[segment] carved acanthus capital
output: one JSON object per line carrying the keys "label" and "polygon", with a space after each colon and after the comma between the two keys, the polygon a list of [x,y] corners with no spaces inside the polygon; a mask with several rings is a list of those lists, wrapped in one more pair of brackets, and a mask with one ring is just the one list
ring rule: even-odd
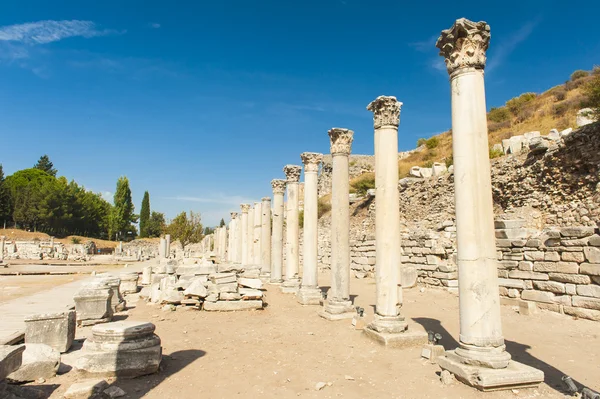
{"label": "carved acanthus capital", "polygon": [[250,204],[241,204],[240,207],[241,207],[242,213],[246,213],[246,215],[249,211],[251,206]]}
{"label": "carved acanthus capital", "polygon": [[319,153],[305,152],[300,155],[302,161],[304,165],[305,172],[318,172],[318,169],[323,160],[323,154]]}
{"label": "carved acanthus capital", "polygon": [[237,212],[230,212],[231,218],[233,220],[235,220],[237,218],[238,214]]}
{"label": "carved acanthus capital", "polygon": [[283,169],[287,179],[287,183],[291,183],[298,182],[300,178],[302,167],[297,165],[285,165]]}
{"label": "carved acanthus capital", "polygon": [[344,155],[349,156],[351,152],[352,145],[354,132],[352,130],[341,128],[331,128],[328,132],[330,139],[330,149],[331,155]]}
{"label": "carved acanthus capital", "polygon": [[402,104],[401,102],[397,101],[396,97],[392,96],[380,96],[367,106],[367,110],[374,112],[374,128],[377,129],[386,126],[391,126],[398,127],[400,120],[400,111]]}
{"label": "carved acanthus capital", "polygon": [[488,48],[490,39],[490,26],[485,22],[475,22],[462,18],[457,20],[450,29],[443,30],[436,43],[436,47],[440,49],[440,55],[444,57],[448,72],[451,76],[457,69],[468,68],[484,69],[486,61],[486,52]]}
{"label": "carved acanthus capital", "polygon": [[280,179],[273,179],[271,182],[272,189],[274,194],[284,194],[285,192],[286,184],[286,180]]}

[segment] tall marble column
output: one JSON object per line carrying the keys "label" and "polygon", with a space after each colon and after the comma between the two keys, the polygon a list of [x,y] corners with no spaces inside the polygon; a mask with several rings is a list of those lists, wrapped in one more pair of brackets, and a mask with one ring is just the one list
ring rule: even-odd
{"label": "tall marble column", "polygon": [[170,234],[166,234],[165,236],[166,246],[166,253],[165,257],[168,258],[170,258],[171,253],[171,249],[170,245],[171,241],[171,236]]}
{"label": "tall marble column", "polygon": [[303,265],[302,282],[297,294],[297,298],[298,302],[304,305],[320,305],[322,298],[322,293],[318,285],[318,174],[318,170],[323,158],[323,154],[306,152],[301,154],[301,158],[304,165],[304,208],[303,231]]}
{"label": "tall marble column", "polygon": [[251,206],[248,212],[248,220],[247,229],[246,233],[248,242],[247,253],[247,261],[248,261],[247,265],[251,265],[254,264],[254,219],[255,209]]}
{"label": "tall marble column", "polygon": [[271,197],[263,197],[261,207],[261,238],[260,242],[261,246],[261,277],[268,279],[270,275],[271,259]]}
{"label": "tall marble column", "polygon": [[284,172],[287,178],[287,198],[286,221],[286,262],[285,279],[281,286],[282,292],[287,293],[296,293],[298,289],[299,283],[298,273],[299,269],[299,203],[298,190],[299,180],[302,168],[296,165],[285,165]]}
{"label": "tall marble column", "polygon": [[2,262],[4,258],[5,243],[6,237],[4,236],[0,236],[0,262]]}
{"label": "tall marble column", "polygon": [[240,206],[242,211],[241,222],[240,234],[241,242],[241,261],[242,265],[246,265],[249,263],[248,256],[248,248],[249,244],[247,230],[248,232],[248,216],[250,205],[248,204],[241,204]]}
{"label": "tall marble column", "polygon": [[452,125],[457,243],[459,286],[459,306],[460,324],[459,347],[438,360],[440,366],[456,375],[459,380],[483,390],[537,385],[544,379],[543,372],[511,360],[510,354],[506,351],[502,330],[500,310],[493,209],[484,82],[484,70],[490,37],[490,27],[484,22],[473,22],[463,18],[457,20],[451,28],[443,31],[436,44],[445,60],[450,79],[452,107]]}
{"label": "tall marble column", "polygon": [[401,261],[399,200],[398,179],[398,128],[402,103],[398,102],[395,97],[380,96],[366,108],[374,113],[374,130],[376,205],[376,304],[374,319],[363,331],[369,337],[385,345],[397,347],[403,347],[427,343],[427,334],[419,329],[408,331],[408,324],[400,313],[402,302],[399,274]]}
{"label": "tall marble column", "polygon": [[213,235],[213,251],[215,255],[218,255],[220,251],[219,248],[220,232],[219,234],[220,227],[216,227],[214,230]]}
{"label": "tall marble column", "polygon": [[253,264],[260,266],[261,264],[261,234],[262,206],[261,202],[254,202],[254,213],[253,236],[253,240],[254,244],[253,249]]}
{"label": "tall marble column", "polygon": [[330,150],[333,162],[332,166],[331,231],[331,287],[328,293],[323,309],[319,314],[329,320],[338,320],[352,318],[356,313],[351,302],[349,290],[350,280],[350,259],[349,236],[350,224],[349,201],[349,157],[352,145],[354,132],[348,129],[338,128],[329,129],[330,145]]}
{"label": "tall marble column", "polygon": [[166,242],[164,237],[161,237],[159,241],[159,249],[158,247],[159,260],[161,260],[165,258],[166,256]]}
{"label": "tall marble column", "polygon": [[219,254],[221,261],[225,261],[226,260],[227,250],[227,243],[228,239],[227,235],[227,230],[226,226],[222,226],[220,229],[220,235],[219,240],[220,244],[219,249],[220,249]]}
{"label": "tall marble column", "polygon": [[228,260],[233,263],[239,263],[239,260],[237,258],[237,250],[236,252],[238,236],[237,238],[237,229],[236,227],[239,221],[237,217],[238,217],[238,212],[230,212],[231,220],[229,226],[229,237],[228,256]]}
{"label": "tall marble column", "polygon": [[243,239],[242,230],[243,232],[242,225],[242,215],[238,214],[235,225],[235,234],[236,238],[234,251],[236,259],[235,262],[238,263],[242,263],[242,243]]}
{"label": "tall marble column", "polygon": [[284,213],[284,198],[286,183],[286,181],[281,179],[275,179],[271,181],[273,193],[273,200],[272,247],[270,282],[273,284],[278,284],[282,283],[283,259],[283,235]]}

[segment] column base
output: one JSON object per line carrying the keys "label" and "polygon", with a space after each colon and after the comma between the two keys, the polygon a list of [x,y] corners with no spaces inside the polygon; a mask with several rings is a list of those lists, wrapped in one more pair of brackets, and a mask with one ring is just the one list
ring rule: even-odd
{"label": "column base", "polygon": [[300,287],[297,293],[297,300],[300,304],[305,305],[320,305],[323,297],[321,290],[317,287]]}
{"label": "column base", "polygon": [[266,282],[270,281],[270,270],[269,272],[265,272],[261,271],[259,275],[259,277],[263,283],[268,283]]}
{"label": "column base", "polygon": [[382,316],[375,314],[375,319],[363,329],[363,334],[381,345],[392,348],[399,348],[399,349],[422,346],[428,343],[428,335],[423,329],[416,329],[408,330],[408,325],[403,316]]}
{"label": "column base", "polygon": [[283,282],[280,287],[282,293],[295,294],[297,293],[299,289],[300,283],[298,279],[288,279]]}
{"label": "column base", "polygon": [[459,343],[460,347],[454,350],[455,354],[460,358],[461,363],[473,366],[495,369],[502,369],[507,367],[511,359],[511,355],[505,350],[505,344],[498,347],[479,347],[462,343]]}
{"label": "column base", "polygon": [[438,358],[437,363],[442,369],[454,374],[459,381],[483,391],[489,391],[522,388],[537,387],[544,379],[544,373],[534,368],[512,360],[508,362],[508,366],[500,369],[496,369],[466,364],[462,362],[463,358],[455,353],[455,351],[446,351],[445,355]]}
{"label": "column base", "polygon": [[271,278],[268,283],[272,285],[281,285],[283,283],[283,279],[279,278],[281,279],[273,279]]}
{"label": "column base", "polygon": [[325,302],[322,310],[318,312],[319,316],[331,321],[334,321],[348,319],[352,319],[357,313],[351,301],[344,301],[330,299]]}

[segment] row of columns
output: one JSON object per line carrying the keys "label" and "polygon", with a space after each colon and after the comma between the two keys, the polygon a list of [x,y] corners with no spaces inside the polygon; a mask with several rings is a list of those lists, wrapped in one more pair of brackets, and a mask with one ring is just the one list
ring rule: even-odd
{"label": "row of columns", "polygon": [[[452,125],[459,287],[459,308],[460,326],[459,347],[441,357],[437,363],[462,381],[482,389],[532,385],[543,380],[543,372],[513,361],[506,350],[501,325],[495,242],[483,72],[490,35],[487,23],[458,19],[450,29],[443,31],[436,44],[445,60],[450,78],[452,102]],[[262,272],[269,270],[271,284],[281,284],[282,292],[297,293],[298,302],[305,305],[323,305],[319,314],[330,321],[351,317],[355,314],[349,294],[350,272],[349,228],[349,187],[348,162],[354,133],[349,129],[333,128],[329,132],[333,161],[331,235],[331,286],[326,301],[322,301],[317,275],[317,173],[323,154],[305,153],[301,155],[305,173],[303,271],[301,283],[299,276],[299,207],[298,188],[302,167],[297,165],[286,165],[283,170],[287,180],[272,180],[273,211],[268,202],[241,205],[242,213],[241,264],[260,263]],[[374,320],[363,330],[367,336],[385,345],[402,347],[428,342],[424,331],[411,329],[400,311],[403,301],[400,280],[401,256],[399,215],[398,166],[398,130],[402,103],[392,96],[380,96],[368,105],[367,109],[373,113],[375,161],[376,221],[376,299]],[[283,231],[283,190],[287,190],[285,235]],[[272,236],[264,223],[270,222],[271,212],[273,217]],[[284,236],[285,240],[285,275],[282,261]],[[267,242],[273,244],[268,251]]]}

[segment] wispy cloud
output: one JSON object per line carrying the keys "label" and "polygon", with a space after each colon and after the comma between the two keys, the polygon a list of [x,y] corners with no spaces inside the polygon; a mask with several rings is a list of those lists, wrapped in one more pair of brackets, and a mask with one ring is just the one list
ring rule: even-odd
{"label": "wispy cloud", "polygon": [[206,197],[184,196],[167,197],[166,199],[171,200],[191,202],[205,203],[209,203],[226,204],[231,205],[238,206],[243,203],[252,203],[258,201],[257,199],[252,199],[240,196],[232,196],[221,194],[219,194],[213,197]]}
{"label": "wispy cloud", "polygon": [[521,42],[525,41],[531,34],[541,20],[541,17],[538,17],[533,20],[527,22],[511,36],[506,39],[501,41],[493,47],[493,51],[485,69],[489,72],[500,66]]}
{"label": "wispy cloud", "polygon": [[417,51],[425,53],[431,52],[436,50],[435,45],[436,41],[439,36],[439,34],[435,34],[425,40],[411,43],[409,43],[409,46],[413,48]]}
{"label": "wispy cloud", "polygon": [[72,20],[55,21],[51,20],[40,21],[0,27],[0,41],[18,42],[33,45],[50,43],[72,37],[81,37],[88,38],[118,33],[117,31],[105,29],[99,29],[95,23],[90,21]]}
{"label": "wispy cloud", "polygon": [[161,25],[160,23],[151,23],[150,26],[151,28],[158,29],[162,26]]}

